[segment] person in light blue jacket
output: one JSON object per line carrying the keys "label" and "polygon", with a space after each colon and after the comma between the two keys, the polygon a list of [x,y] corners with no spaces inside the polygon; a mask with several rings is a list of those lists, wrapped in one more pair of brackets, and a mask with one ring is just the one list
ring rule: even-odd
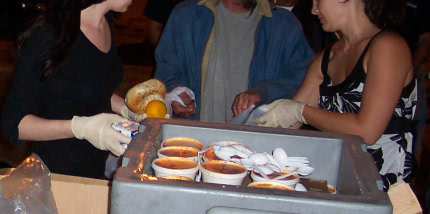
{"label": "person in light blue jacket", "polygon": [[253,105],[267,104],[277,99],[291,97],[303,80],[307,68],[314,56],[313,51],[309,46],[303,33],[301,24],[291,12],[271,6],[266,0],[247,0],[243,1],[231,0],[186,0],[175,7],[170,16],[156,49],[156,65],[155,78],[161,80],[166,86],[169,93],[166,97],[166,104],[172,116],[207,121],[225,122]]}

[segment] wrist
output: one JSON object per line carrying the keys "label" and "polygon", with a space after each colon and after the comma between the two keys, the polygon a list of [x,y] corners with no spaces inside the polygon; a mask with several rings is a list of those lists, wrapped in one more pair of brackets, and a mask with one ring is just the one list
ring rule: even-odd
{"label": "wrist", "polygon": [[301,112],[300,110],[301,122],[304,124],[308,124],[304,116],[306,111],[308,110],[310,106],[308,104],[304,103],[302,103]]}
{"label": "wrist", "polygon": [[129,111],[128,107],[124,104],[121,108],[120,110],[120,114],[124,117],[127,118],[128,117],[128,113]]}
{"label": "wrist", "polygon": [[83,139],[83,137],[80,129],[80,125],[79,125],[83,118],[84,117],[74,116],[70,121],[70,125],[72,133],[77,139]]}

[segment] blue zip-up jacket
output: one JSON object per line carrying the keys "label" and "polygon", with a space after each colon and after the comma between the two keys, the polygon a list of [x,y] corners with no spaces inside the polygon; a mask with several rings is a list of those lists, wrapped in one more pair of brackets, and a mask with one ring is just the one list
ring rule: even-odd
{"label": "blue zip-up jacket", "polygon": [[[273,7],[269,8],[274,17],[261,16],[255,35],[255,47],[249,71],[248,89],[256,90],[261,98],[260,105],[269,103],[277,99],[289,98],[293,95],[305,76],[307,68],[314,56],[313,51],[309,46],[303,33],[300,23],[292,13],[286,10]],[[190,88],[196,95],[195,102],[197,106],[197,114],[187,119],[198,119],[200,114],[202,71],[202,66],[208,68],[202,63],[205,54],[211,52],[206,50],[210,34],[213,27],[214,19],[213,13],[206,5],[198,5],[198,0],[186,0],[175,7],[170,16],[159,42],[155,52],[156,62],[155,78],[160,80],[166,85],[168,92],[180,86]]]}

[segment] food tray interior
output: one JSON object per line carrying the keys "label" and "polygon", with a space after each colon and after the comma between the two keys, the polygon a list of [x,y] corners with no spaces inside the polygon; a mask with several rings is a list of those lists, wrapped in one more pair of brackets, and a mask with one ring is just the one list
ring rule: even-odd
{"label": "food tray interior", "polygon": [[[193,138],[199,141],[205,146],[214,142],[225,141],[231,141],[243,143],[249,146],[251,151],[272,153],[273,149],[278,148],[282,148],[286,151],[288,156],[293,156],[308,157],[311,166],[315,168],[315,172],[306,177],[322,180],[327,180],[328,184],[336,187],[339,171],[341,156],[346,154],[344,149],[342,152],[343,142],[339,139],[335,139],[287,135],[229,130],[198,127],[163,124],[160,133],[156,138],[160,138],[154,146],[156,149],[160,148],[160,142],[169,138],[180,136]],[[358,186],[353,187],[358,189]]]}
{"label": "food tray interior", "polygon": [[[113,182],[112,205],[112,211],[118,213],[129,204],[135,205],[140,201],[138,206],[142,206],[146,203],[144,199],[130,198],[131,195],[140,193],[153,203],[154,197],[161,195],[172,204],[180,207],[175,210],[181,212],[181,204],[185,202],[172,203],[177,200],[186,200],[182,197],[200,199],[207,197],[208,202],[195,209],[206,212],[212,208],[222,206],[256,210],[275,211],[286,210],[276,204],[282,201],[294,203],[290,211],[308,213],[319,213],[314,202],[323,202],[334,211],[343,211],[362,210],[356,213],[363,213],[362,207],[364,203],[368,209],[372,208],[383,213],[390,213],[392,208],[386,193],[380,191],[381,183],[380,178],[369,154],[363,150],[363,140],[356,136],[331,134],[313,131],[292,130],[191,121],[156,119],[147,119],[142,123],[139,134],[134,137],[124,156],[122,167],[118,171]],[[253,188],[242,186],[235,186],[184,181],[177,181],[148,178],[155,175],[150,163],[156,158],[156,152],[161,146],[161,142],[169,138],[179,136],[193,138],[199,141],[205,146],[211,143],[221,141],[233,141],[243,143],[249,146],[251,151],[271,153],[277,147],[283,148],[289,156],[299,156],[308,158],[311,166],[315,168],[314,172],[307,177],[312,179],[325,180],[337,189],[337,194],[333,195],[315,192],[300,192]],[[160,206],[154,210],[160,209],[164,212],[169,212],[169,208],[164,208]],[[180,191],[182,196],[172,197]],[[150,197],[145,191],[151,191]],[[234,200],[240,200],[240,206]],[[127,199],[121,198],[128,194]],[[263,200],[260,195],[264,195]]]}

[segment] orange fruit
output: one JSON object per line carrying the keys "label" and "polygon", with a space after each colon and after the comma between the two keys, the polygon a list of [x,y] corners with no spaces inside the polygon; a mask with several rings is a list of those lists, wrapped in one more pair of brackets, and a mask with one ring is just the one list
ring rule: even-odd
{"label": "orange fruit", "polygon": [[148,118],[164,118],[167,113],[167,109],[165,104],[163,101],[159,100],[151,100],[147,105],[145,109],[145,112]]}

